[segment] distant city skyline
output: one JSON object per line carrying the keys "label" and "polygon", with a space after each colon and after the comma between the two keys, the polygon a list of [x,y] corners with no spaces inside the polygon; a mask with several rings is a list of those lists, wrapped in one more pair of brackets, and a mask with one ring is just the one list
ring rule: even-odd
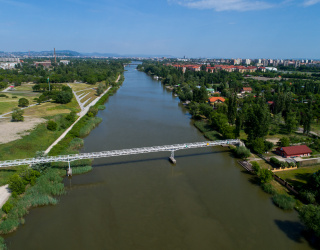
{"label": "distant city skyline", "polygon": [[286,59],[292,58],[311,59],[320,59],[320,33],[318,29],[320,22],[320,0],[285,0],[280,2],[273,0],[260,1],[248,0],[159,0],[155,1],[139,0],[134,1],[124,0],[65,0],[49,1],[30,0],[26,3],[16,0],[0,0],[2,23],[0,27],[0,51],[10,52],[25,51],[46,51],[55,48],[59,50],[71,50],[83,53],[97,52],[102,53],[111,53],[123,55],[170,55],[175,57],[202,58],[263,58]]}

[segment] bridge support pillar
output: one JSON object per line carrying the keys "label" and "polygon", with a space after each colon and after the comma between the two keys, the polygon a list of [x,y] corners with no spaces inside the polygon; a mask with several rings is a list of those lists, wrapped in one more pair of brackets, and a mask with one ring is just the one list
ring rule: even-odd
{"label": "bridge support pillar", "polygon": [[176,164],[176,161],[174,157],[174,151],[171,151],[171,156],[169,158],[170,162],[173,162],[171,163]]}
{"label": "bridge support pillar", "polygon": [[68,165],[67,176],[72,176],[72,170],[70,166],[70,162],[68,159]]}

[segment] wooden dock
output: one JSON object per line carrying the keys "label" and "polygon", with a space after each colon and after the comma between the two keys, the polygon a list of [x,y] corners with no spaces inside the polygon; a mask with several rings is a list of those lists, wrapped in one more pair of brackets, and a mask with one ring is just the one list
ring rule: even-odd
{"label": "wooden dock", "polygon": [[250,162],[244,161],[238,161],[239,164],[245,169],[249,172],[253,173],[254,171],[252,167],[252,164],[248,163]]}

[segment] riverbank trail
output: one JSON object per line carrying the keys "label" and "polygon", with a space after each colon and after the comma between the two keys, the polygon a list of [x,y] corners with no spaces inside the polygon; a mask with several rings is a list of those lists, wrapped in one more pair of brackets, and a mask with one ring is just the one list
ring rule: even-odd
{"label": "riverbank trail", "polygon": [[[53,144],[51,144],[45,152],[46,154],[49,153],[52,148],[66,136],[66,135],[81,118],[88,112],[89,108],[97,103],[100,99],[103,96],[109,91],[111,87],[108,88],[108,89],[103,92],[103,94],[102,94],[94,100],[86,107],[81,108],[81,110],[78,114],[79,116],[77,120],[57,139]],[[8,187],[8,185],[5,185],[0,187],[0,208],[2,208],[2,207],[9,198],[11,195],[11,193]],[[121,76],[121,74],[120,74],[117,79],[116,82],[118,82]],[[81,107],[80,103],[79,106]]]}
{"label": "riverbank trail", "polygon": [[[81,110],[78,114],[79,116],[77,120],[58,138],[53,144],[49,146],[47,150],[45,150],[45,153],[48,154],[53,147],[64,138],[67,134],[82,117],[87,114],[88,111],[90,107],[96,104],[101,98],[103,96],[110,90],[111,86],[106,90],[98,97],[85,107],[81,104],[80,100],[77,94],[72,90],[74,95],[76,98],[81,109]],[[120,74],[117,79],[116,82],[118,82],[120,78],[121,74]]]}

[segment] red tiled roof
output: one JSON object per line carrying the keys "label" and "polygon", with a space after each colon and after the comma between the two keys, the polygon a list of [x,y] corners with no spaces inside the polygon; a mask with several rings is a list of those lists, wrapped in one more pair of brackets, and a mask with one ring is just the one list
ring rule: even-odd
{"label": "red tiled roof", "polygon": [[298,155],[307,154],[312,152],[310,148],[309,148],[305,145],[297,145],[299,146],[295,146],[285,147],[279,148],[280,150],[285,152],[287,156],[294,155]]}
{"label": "red tiled roof", "polygon": [[225,99],[222,97],[211,97],[209,100],[209,102],[213,103],[219,100],[222,102],[225,102]]}
{"label": "red tiled roof", "polygon": [[243,87],[243,91],[252,91],[252,88],[250,87]]}

